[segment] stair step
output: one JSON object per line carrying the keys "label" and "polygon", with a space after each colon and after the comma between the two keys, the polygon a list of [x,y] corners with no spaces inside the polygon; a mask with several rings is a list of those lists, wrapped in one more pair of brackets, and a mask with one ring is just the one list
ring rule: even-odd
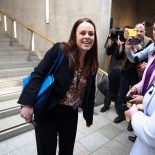
{"label": "stair step", "polygon": [[4,34],[0,34],[0,38],[9,38],[9,36],[8,33],[7,35],[5,31],[4,33],[2,32]]}
{"label": "stair step", "polygon": [[18,92],[13,93],[2,95],[0,97],[0,102],[10,100],[12,99],[19,98],[19,97],[21,93],[20,91]]}
{"label": "stair step", "polygon": [[23,60],[25,61],[11,61],[10,63],[6,62],[0,62],[0,69],[14,68],[18,68],[21,67],[19,68],[24,67],[33,67],[37,65],[38,63],[38,61],[27,61]]}
{"label": "stair step", "polygon": [[13,55],[9,56],[5,55],[6,56],[0,56],[0,60],[1,62],[10,61],[18,61],[21,60],[19,61],[23,60],[27,61],[25,60],[29,61],[38,60],[37,56],[30,56],[30,59],[29,56],[25,54],[26,55],[22,54],[24,55]]}
{"label": "stair step", "polygon": [[8,77],[13,76],[11,77],[26,75],[27,73],[27,75],[31,73],[33,71],[34,67],[24,67],[22,68],[17,68],[13,69],[15,68],[8,69],[4,69],[0,70],[0,78]]}
{"label": "stair step", "polygon": [[30,130],[34,129],[34,128],[32,124],[26,124],[24,119],[18,114],[18,115],[11,116],[6,118],[1,119],[0,122],[1,126],[0,127],[0,141],[2,141],[15,136]]}
{"label": "stair step", "polygon": [[11,108],[5,109],[0,111],[0,119],[12,116],[20,113],[20,110],[21,108],[19,104],[18,107],[16,103],[16,106]]}
{"label": "stair step", "polygon": [[0,122],[1,126],[0,127],[0,132],[7,129],[12,127],[13,126],[17,126],[17,125],[25,123],[25,120],[19,115],[21,114],[17,114],[17,115],[12,116],[1,119]]}
{"label": "stair step", "polygon": [[5,88],[19,86],[23,83],[22,82],[23,77],[27,76],[26,75],[26,74],[23,76],[12,77],[4,78],[0,78],[0,89]]}
{"label": "stair step", "polygon": [[2,37],[4,38],[0,37],[0,42],[10,42],[10,38],[6,37]]}
{"label": "stair step", "polygon": [[11,87],[0,89],[0,102],[9,100],[18,98],[20,96],[22,88],[22,86],[17,86],[15,87]]}
{"label": "stair step", "polygon": [[10,100],[0,102],[0,112],[10,109],[14,109],[12,108],[17,107],[21,106],[17,103],[18,99],[18,98]]}
{"label": "stair step", "polygon": [[23,45],[19,45],[15,46],[17,45],[13,46],[1,45],[0,48],[0,52],[6,50],[11,50],[9,51],[14,50],[21,50],[25,49]]}
{"label": "stair step", "polygon": [[4,88],[0,89],[0,97],[2,95],[14,93],[20,91],[21,91],[21,86],[18,86],[14,87]]}
{"label": "stair step", "polygon": [[29,75],[34,69],[34,67],[40,62],[35,54],[35,53],[29,57],[29,51],[24,48],[24,46],[20,45],[16,39],[13,39],[13,44],[14,45],[10,46],[10,40],[9,35],[0,28],[0,142],[7,139],[20,134],[28,131],[34,129],[33,125],[31,124],[26,124],[24,119],[20,117],[20,106],[17,102],[22,90],[22,85],[21,87],[22,80],[25,76]]}
{"label": "stair step", "polygon": [[19,55],[27,54],[28,56],[29,52],[28,50],[16,50],[18,51],[14,50],[10,51],[11,50],[6,50],[4,51],[0,51],[0,55],[3,56],[8,55],[12,55],[21,54]]}
{"label": "stair step", "polygon": [[[0,40],[0,47],[2,44],[2,46],[4,45],[7,46],[5,45],[10,46],[10,41],[8,41]],[[20,44],[16,41],[13,41],[12,44],[14,46],[16,46]],[[6,37],[6,39],[7,39],[7,38]]]}

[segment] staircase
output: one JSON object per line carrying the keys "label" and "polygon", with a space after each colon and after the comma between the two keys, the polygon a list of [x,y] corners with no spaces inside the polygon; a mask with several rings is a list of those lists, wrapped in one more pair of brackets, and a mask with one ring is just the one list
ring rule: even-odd
{"label": "staircase", "polygon": [[31,61],[28,61],[28,54],[29,52],[21,45],[16,41],[13,42],[13,46],[9,46],[9,44],[10,40],[8,35],[0,29],[0,141],[7,139],[27,131],[33,129],[33,126],[29,124],[24,123],[26,122],[20,117],[19,111],[20,113],[20,107],[18,103],[17,105],[17,101],[21,92],[21,86],[22,78],[30,73],[33,69],[38,63],[40,61],[38,61],[36,56],[31,56]]}

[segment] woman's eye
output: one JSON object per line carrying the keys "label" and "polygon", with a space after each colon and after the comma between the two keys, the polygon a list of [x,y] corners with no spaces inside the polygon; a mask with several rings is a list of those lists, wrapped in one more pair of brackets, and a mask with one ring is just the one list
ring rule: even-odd
{"label": "woman's eye", "polygon": [[85,35],[85,32],[81,32],[81,35]]}
{"label": "woman's eye", "polygon": [[89,33],[89,36],[93,36],[94,34],[93,33]]}

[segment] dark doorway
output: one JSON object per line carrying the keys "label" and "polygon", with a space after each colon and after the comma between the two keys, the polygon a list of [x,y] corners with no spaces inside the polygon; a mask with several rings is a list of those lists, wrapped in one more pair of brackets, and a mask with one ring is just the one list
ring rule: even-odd
{"label": "dark doorway", "polygon": [[[137,23],[142,23],[140,22],[146,21],[152,23],[155,21],[155,1],[153,0],[133,0],[113,0],[112,3],[111,17],[113,18],[113,27],[118,27],[122,28],[125,25],[130,25],[134,27]],[[146,32],[148,36],[152,38],[152,26],[148,25],[146,28]]]}

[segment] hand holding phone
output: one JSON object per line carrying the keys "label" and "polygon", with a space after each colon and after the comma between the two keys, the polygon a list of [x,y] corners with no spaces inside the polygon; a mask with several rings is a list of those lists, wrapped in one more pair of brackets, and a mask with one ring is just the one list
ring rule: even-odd
{"label": "hand holding phone", "polygon": [[130,39],[129,40],[128,44],[131,45],[138,45],[140,42],[139,38],[136,38],[134,37]]}

